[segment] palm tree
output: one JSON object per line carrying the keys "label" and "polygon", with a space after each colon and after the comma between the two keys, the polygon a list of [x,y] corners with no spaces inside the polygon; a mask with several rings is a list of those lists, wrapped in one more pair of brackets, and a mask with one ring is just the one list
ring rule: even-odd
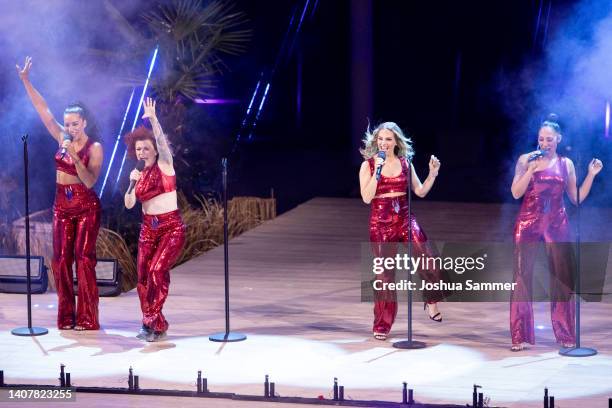
{"label": "palm tree", "polygon": [[159,5],[154,9],[144,13],[142,17],[154,35],[156,42],[160,45],[161,59],[161,68],[152,85],[159,99],[165,102],[175,102],[177,97],[182,96],[192,100],[204,96],[210,96],[214,76],[227,70],[222,58],[224,55],[238,55],[246,50],[246,45],[251,35],[251,30],[242,28],[247,21],[244,12],[234,11],[233,4],[216,0],[202,6],[202,0],[173,0],[170,5]]}
{"label": "palm tree", "polygon": [[[245,52],[253,31],[246,27],[248,22],[245,12],[237,11],[235,5],[229,2],[216,0],[204,4],[202,0],[174,0],[164,3],[158,3],[140,16],[149,32],[145,35],[134,28],[109,1],[105,0],[105,6],[128,45],[126,49],[112,54],[115,60],[125,62],[144,59],[156,45],[160,46],[158,64],[151,80],[151,87],[154,95],[158,102],[158,115],[174,148],[175,159],[179,164],[176,170],[188,178],[193,177],[192,171],[188,171],[189,163],[184,158],[187,151],[184,136],[189,130],[186,125],[186,110],[185,101],[211,96],[215,85],[215,78],[229,69],[223,58],[230,56],[235,56]],[[131,75],[126,78],[125,83],[131,85],[142,85],[144,78]],[[97,51],[103,55],[108,53]]]}

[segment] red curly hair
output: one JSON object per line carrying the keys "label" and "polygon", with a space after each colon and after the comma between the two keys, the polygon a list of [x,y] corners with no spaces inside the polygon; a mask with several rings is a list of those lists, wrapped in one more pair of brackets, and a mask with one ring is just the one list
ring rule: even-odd
{"label": "red curly hair", "polygon": [[141,125],[135,129],[124,136],[124,140],[127,146],[127,152],[128,156],[132,159],[136,159],[135,145],[137,141],[151,140],[156,152],[158,151],[156,141],[152,131],[143,125]]}

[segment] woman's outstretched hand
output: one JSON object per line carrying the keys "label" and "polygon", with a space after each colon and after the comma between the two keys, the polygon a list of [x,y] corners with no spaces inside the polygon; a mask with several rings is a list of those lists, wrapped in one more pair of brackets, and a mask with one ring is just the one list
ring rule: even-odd
{"label": "woman's outstretched hand", "polygon": [[593,175],[594,176],[595,176],[601,171],[603,167],[603,163],[599,159],[593,158],[588,167],[588,173]]}
{"label": "woman's outstretched hand", "polygon": [[24,63],[23,68],[16,64],[16,69],[19,76],[22,81],[24,81],[29,79],[29,72],[31,68],[32,64],[32,60],[31,57],[27,56]]}
{"label": "woman's outstretched hand", "polygon": [[438,175],[441,164],[440,160],[435,156],[431,155],[429,163],[429,174],[434,177],[437,177]]}
{"label": "woman's outstretched hand", "polygon": [[147,97],[143,102],[144,113],[142,117],[142,119],[149,118],[150,120],[156,118],[156,102],[153,98]]}

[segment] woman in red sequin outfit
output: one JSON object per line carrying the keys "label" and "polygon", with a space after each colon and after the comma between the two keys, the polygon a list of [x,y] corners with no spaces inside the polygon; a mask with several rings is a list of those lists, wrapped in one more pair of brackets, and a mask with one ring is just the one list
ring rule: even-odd
{"label": "woman in red sequin outfit", "polygon": [[[92,138],[95,134],[95,126],[82,104],[74,104],[67,107],[64,112],[64,126],[60,125],[51,113],[45,100],[29,81],[29,73],[32,63],[29,56],[22,67],[17,66],[17,70],[32,103],[48,131],[58,143],[59,149],[55,156],[57,170],[56,175],[56,193],[53,211],[53,251],[52,268],[58,296],[58,315],[57,324],[59,329],[92,330],[99,330],[98,311],[98,292],[95,273],[96,259],[96,241],[100,225],[101,209],[99,200],[92,188],[98,179],[103,159],[102,145]],[[78,281],[78,303],[75,310],[72,264],[76,262],[76,274]]]}
{"label": "woman in red sequin outfit", "polygon": [[[365,160],[361,166],[359,175],[362,199],[367,204],[371,203],[370,228],[370,239],[375,256],[394,257],[396,253],[395,246],[387,244],[397,242],[408,242],[409,222],[411,223],[413,256],[437,256],[435,249],[428,243],[426,235],[417,222],[413,214],[409,214],[407,197],[409,174],[411,170],[412,189],[418,197],[425,197],[432,187],[439,171],[440,161],[432,154],[429,164],[429,175],[422,184],[413,167],[409,168],[407,157],[412,158],[413,152],[410,139],[406,138],[398,125],[392,122],[384,122],[371,132],[368,130],[361,153]],[[375,290],[373,335],[376,339],[385,340],[397,314],[397,296],[395,290]],[[441,291],[424,291],[425,306],[431,320],[442,322],[441,314],[436,304],[447,296]],[[437,282],[441,280],[447,280],[445,271],[434,269],[419,270],[420,277],[429,282]],[[387,269],[376,278],[386,282],[395,282],[395,269]],[[377,180],[376,171],[381,168],[380,180]],[[386,158],[377,157],[379,152],[385,152]]]}
{"label": "woman in red sequin outfit", "polygon": [[[577,204],[576,172],[573,163],[569,158],[561,156],[557,153],[557,147],[562,138],[556,116],[554,114],[541,124],[538,134],[539,150],[521,155],[518,160],[511,189],[514,199],[524,197],[514,228],[515,257],[514,268],[514,281],[516,285],[511,297],[510,311],[511,351],[521,351],[524,347],[524,343],[535,344],[533,311],[531,299],[533,269],[539,243],[544,240],[549,261],[551,276],[551,317],[553,330],[558,343],[567,348],[575,347],[574,304],[573,292],[574,286],[573,276],[574,264],[570,229],[563,199],[564,193],[567,193],[571,202]],[[580,202],[586,199],[589,194],[594,178],[604,166],[600,160],[594,158],[588,165],[588,173],[580,188]]]}
{"label": "woman in red sequin outfit", "polygon": [[148,97],[144,104],[144,118],[149,118],[153,132],[144,127],[140,127],[126,136],[129,155],[146,163],[142,172],[135,169],[130,173],[130,180],[136,181],[136,188],[125,193],[124,199],[126,208],[133,208],[137,200],[142,203],[143,219],[139,238],[137,266],[138,276],[137,290],[143,315],[141,330],[137,337],[149,341],[157,341],[165,337],[169,325],[162,312],[163,306],[168,294],[170,281],[170,270],[180,255],[185,239],[185,226],[182,221],[177,204],[176,179],[172,154],[166,137],[157,119],[155,111],[155,101]]}

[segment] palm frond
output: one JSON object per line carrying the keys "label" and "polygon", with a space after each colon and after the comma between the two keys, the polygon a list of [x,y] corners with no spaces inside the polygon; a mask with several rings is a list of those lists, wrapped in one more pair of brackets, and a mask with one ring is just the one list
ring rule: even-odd
{"label": "palm frond", "polygon": [[252,30],[243,28],[247,22],[246,13],[235,11],[235,4],[219,1],[213,1],[204,6],[201,0],[174,0],[169,4],[159,5],[154,9],[142,14],[143,19],[154,34],[162,50],[164,65],[163,74],[164,78],[155,83],[156,92],[165,97],[175,97],[179,95],[192,99],[208,95],[207,91],[214,87],[213,76],[224,72],[227,68],[219,54],[238,55],[246,50],[246,45],[251,38]]}

